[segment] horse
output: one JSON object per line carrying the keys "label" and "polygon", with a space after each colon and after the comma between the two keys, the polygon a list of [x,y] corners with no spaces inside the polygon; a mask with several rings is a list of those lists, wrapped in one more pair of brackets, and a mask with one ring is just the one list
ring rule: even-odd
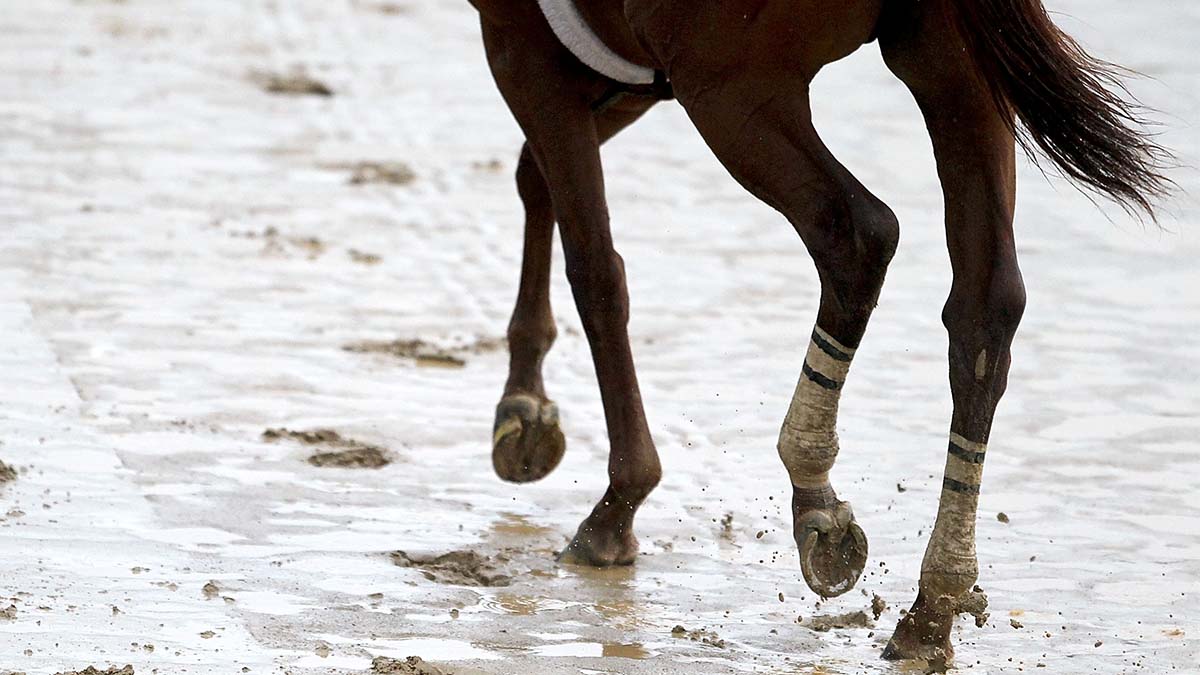
{"label": "horse", "polygon": [[662,100],[676,99],[719,161],[746,190],[787,217],[815,262],[821,286],[819,311],[777,447],[793,487],[792,514],[803,579],[821,597],[839,596],[854,587],[868,559],[868,541],[849,504],[839,499],[828,478],[840,449],[836,428],[840,395],[899,241],[896,215],[831,155],[812,125],[809,84],[821,68],[877,41],[885,64],[915,98],[929,132],[944,198],[946,238],[954,279],[941,316],[949,337],[948,361],[953,407],[938,515],[924,555],[916,598],[883,651],[884,658],[951,662],[950,631],[958,614],[983,612],[974,539],[977,504],[994,412],[1007,386],[1011,345],[1027,301],[1013,236],[1017,147],[1046,156],[1076,185],[1150,217],[1172,184],[1164,174],[1170,154],[1145,130],[1144,112],[1122,87],[1122,69],[1092,56],[1053,23],[1040,0],[470,0],[480,15],[484,51],[498,90],[526,138],[516,168],[516,186],[525,212],[523,256],[517,300],[507,331],[510,355],[507,383],[496,410],[492,455],[495,472],[505,481],[534,482],[555,469],[566,449],[556,406],[546,393],[540,366],[557,335],[549,301],[551,246],[557,222],[570,286],[594,360],[610,446],[607,490],[560,556],[562,562],[604,567],[633,564],[639,548],[633,530],[634,514],[661,479],[661,465],[646,421],[627,332],[629,312],[623,260],[613,248],[599,147]]}

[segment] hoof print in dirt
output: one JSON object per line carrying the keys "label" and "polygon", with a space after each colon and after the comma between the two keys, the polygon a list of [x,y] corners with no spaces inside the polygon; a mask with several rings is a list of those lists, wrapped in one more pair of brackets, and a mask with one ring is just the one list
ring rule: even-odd
{"label": "hoof print in dirt", "polygon": [[445,346],[433,344],[421,339],[400,339],[389,341],[363,341],[345,345],[343,349],[350,352],[368,354],[380,354],[414,361],[417,366],[451,368],[463,368],[466,364],[465,354],[477,355],[502,349],[506,343],[504,339],[479,338],[472,342]]}
{"label": "hoof print in dirt", "polygon": [[411,555],[403,551],[395,551],[389,555],[395,565],[402,567],[419,569],[428,580],[443,584],[482,587],[498,587],[511,585],[511,577],[503,573],[499,567],[508,561],[508,557],[498,554],[487,558],[472,551],[456,551],[439,555]]}
{"label": "hoof print in dirt", "polygon": [[285,439],[293,440],[306,445],[322,447],[327,449],[312,455],[307,460],[310,465],[326,468],[362,468],[377,469],[389,465],[392,460],[389,452],[381,447],[342,437],[338,432],[330,429],[320,429],[305,431],[294,431],[284,428],[273,428],[262,432],[263,440],[274,441]]}
{"label": "hoof print in dirt", "polygon": [[452,674],[429,664],[419,657],[415,656],[409,656],[403,661],[386,657],[376,657],[372,663],[371,673],[375,675],[452,675]]}

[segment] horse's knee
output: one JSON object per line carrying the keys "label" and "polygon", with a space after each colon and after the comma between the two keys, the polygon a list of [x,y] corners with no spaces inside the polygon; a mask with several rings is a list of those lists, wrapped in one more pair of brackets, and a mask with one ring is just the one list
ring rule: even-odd
{"label": "horse's knee", "polygon": [[818,211],[816,217],[803,225],[797,224],[797,228],[805,239],[819,271],[842,295],[863,292],[872,303],[882,284],[887,268],[895,253],[899,240],[899,222],[891,209],[881,201],[866,193],[855,195],[838,195],[821,201],[816,207]]}
{"label": "horse's knee", "polygon": [[1007,384],[1007,375],[1010,362],[1010,346],[1026,307],[1026,292],[1015,258],[1001,258],[985,271],[975,273],[977,278],[972,284],[956,280],[943,312],[943,321],[950,339],[950,376],[952,388],[957,395],[967,396],[981,385],[992,391],[993,401],[1003,394]]}

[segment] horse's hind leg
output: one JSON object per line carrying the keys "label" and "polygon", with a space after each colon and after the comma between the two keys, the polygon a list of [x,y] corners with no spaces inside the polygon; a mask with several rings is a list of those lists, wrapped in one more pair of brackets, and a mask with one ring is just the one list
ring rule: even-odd
{"label": "horse's hind leg", "polygon": [[839,500],[828,478],[839,450],[836,428],[839,397],[854,354],[865,331],[898,240],[898,224],[892,212],[856,180],[827,150],[811,124],[807,83],[799,77],[763,82],[747,77],[710,86],[701,77],[694,81],[685,66],[672,73],[681,101],[704,138],[731,174],[755,195],[787,216],[812,254],[821,282],[820,308],[799,381],[779,438],[778,451],[791,478],[794,531],[806,583],[823,598],[839,595],[854,587],[865,566],[868,544],[847,503]]}
{"label": "horse's hind leg", "polygon": [[1015,196],[1015,140],[964,52],[960,38],[948,21],[940,0],[913,4],[885,21],[879,38],[888,67],[909,87],[923,112],[930,133],[945,197],[947,239],[954,279],[942,317],[950,337],[949,357],[950,379],[954,406],[946,468],[937,518],[923,561],[918,596],[912,610],[900,622],[884,657],[949,661],[953,654],[949,637],[955,615],[969,611],[981,620],[986,599],[972,590],[979,572],[975,548],[975,519],[985,454],[996,406],[1005,389],[1010,361],[1010,345],[1025,305],[1025,294],[1018,266],[1012,228]]}
{"label": "horse's hind leg", "polygon": [[583,68],[560,46],[537,11],[535,2],[513,7],[513,12],[484,19],[484,42],[496,82],[523,131],[546,184],[563,243],[568,278],[592,352],[604,407],[610,444],[608,489],[562,555],[564,560],[601,566],[632,563],[638,551],[631,525],[637,508],[660,480],[661,469],[644,414],[627,334],[628,305],[623,262],[612,246],[599,150],[603,132],[591,108],[610,84]]}
{"label": "horse's hind leg", "polygon": [[[496,411],[493,434],[493,467],[502,479],[514,482],[536,481],[550,473],[562,459],[565,449],[565,439],[559,426],[557,406],[546,395],[542,375],[542,363],[557,334],[550,303],[550,276],[552,241],[555,219],[550,191],[529,146],[525,144],[521,152],[516,173],[516,184],[525,212],[524,245],[518,297],[507,331],[510,359],[508,379]],[[654,102],[644,99],[622,101],[594,115],[596,130],[602,143],[641,116]]]}

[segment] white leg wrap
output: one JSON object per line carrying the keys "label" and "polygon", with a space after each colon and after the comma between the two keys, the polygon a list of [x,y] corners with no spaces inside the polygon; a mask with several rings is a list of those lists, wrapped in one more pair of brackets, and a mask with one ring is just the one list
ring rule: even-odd
{"label": "white leg wrap", "polygon": [[789,473],[793,486],[805,488],[817,488],[828,484],[828,473],[833,465],[839,450],[836,423],[842,385],[845,381],[855,350],[844,346],[818,327],[814,331],[803,369],[779,437],[778,452]]}
{"label": "white leg wrap", "polygon": [[978,571],[975,544],[975,529],[979,492],[987,446],[951,433],[949,450],[937,518],[922,565],[922,585],[947,586],[953,587],[928,589],[941,593],[962,593],[969,589],[977,577]]}

